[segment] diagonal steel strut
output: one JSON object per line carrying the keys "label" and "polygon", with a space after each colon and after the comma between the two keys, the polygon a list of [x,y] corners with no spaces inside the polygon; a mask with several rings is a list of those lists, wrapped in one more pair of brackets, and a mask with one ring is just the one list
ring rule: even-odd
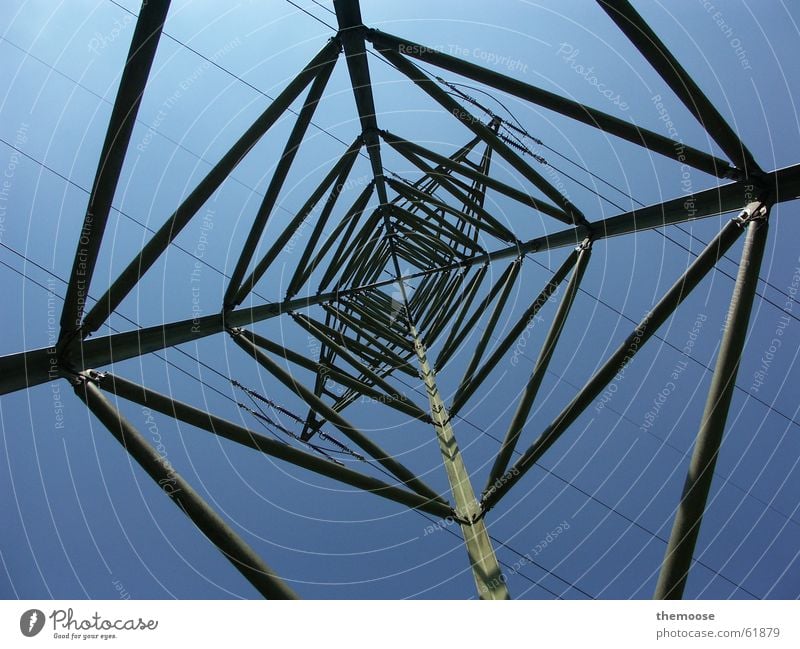
{"label": "diagonal steel strut", "polygon": [[113,107],[87,207],[69,280],[60,322],[60,341],[66,341],[80,329],[82,318],[103,236],[138,111],[170,5],[170,1],[150,2],[144,1],[142,5]]}
{"label": "diagonal steel strut", "polygon": [[125,419],[95,384],[96,379],[91,372],[84,372],[74,380],[74,389],[76,394],[106,427],[131,456],[191,520],[206,537],[218,548],[240,573],[265,597],[273,599],[298,599],[296,594],[190,485],[145,439],[137,429]]}

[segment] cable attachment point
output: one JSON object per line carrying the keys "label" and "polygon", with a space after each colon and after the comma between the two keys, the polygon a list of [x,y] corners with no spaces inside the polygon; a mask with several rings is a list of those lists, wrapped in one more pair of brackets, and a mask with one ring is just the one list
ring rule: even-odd
{"label": "cable attachment point", "polygon": [[591,250],[593,243],[593,239],[590,237],[586,237],[575,249],[576,251]]}

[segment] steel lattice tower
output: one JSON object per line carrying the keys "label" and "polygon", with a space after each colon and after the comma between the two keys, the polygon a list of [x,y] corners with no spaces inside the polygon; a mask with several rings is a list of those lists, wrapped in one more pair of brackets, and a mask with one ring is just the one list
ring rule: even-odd
{"label": "steel lattice tower", "polygon": [[[681,598],[689,570],[725,426],[763,255],[771,206],[800,197],[800,165],[765,172],[676,58],[626,0],[597,0],[603,9],[724,152],[725,160],[585,105],[439,51],[363,25],[358,0],[334,0],[339,30],[206,174],[90,309],[87,297],[137,113],[170,2],[143,2],[114,105],[77,247],[55,347],[31,350],[0,358],[0,392],[4,394],[47,382],[57,372],[151,477],[162,486],[179,507],[265,597],[289,598],[297,595],[163,459],[108,398],[109,393],[264,454],[459,525],[479,596],[488,599],[510,598],[485,523],[487,516],[616,377],[741,236],[745,241],[724,331],[684,490],[661,569],[655,598]],[[601,220],[591,220],[536,169],[500,130],[501,118],[476,116],[415,64],[416,60],[539,106],[721,179],[721,185],[693,194],[690,213],[684,196]],[[512,458],[532,408],[598,241],[731,212],[736,214],[659,300],[514,463]],[[95,334],[247,154],[306,89],[306,96],[237,260],[218,313],[101,337]],[[199,408],[102,370],[105,365],[214,335],[228,335],[245,354],[308,406],[299,439],[309,450],[279,442]],[[558,305],[496,456],[486,484],[475,485],[459,450],[456,418],[551,297]],[[340,56],[344,56],[360,120],[360,131],[281,234],[265,242],[263,235],[285,181]],[[449,156],[381,128],[374,104],[367,51],[368,45],[475,136]],[[398,412],[417,425],[426,425],[437,440],[451,493],[441,495],[346,418],[363,395]],[[529,306],[487,354],[526,255],[561,254],[558,269],[534,294]],[[259,281],[273,271],[280,252],[305,223],[312,228],[280,302],[245,305]],[[523,241],[486,208],[487,190],[514,200],[521,213],[534,213],[560,223],[557,231]],[[331,440],[322,427],[334,428],[380,466],[388,479],[375,478],[313,451],[315,439]],[[449,404],[436,381],[454,353],[486,313],[489,323],[471,342],[468,365]],[[300,353],[256,332],[256,323],[280,317],[318,342],[317,354]],[[359,154],[368,156],[373,177],[337,224],[330,218]],[[420,172],[414,183],[387,175],[381,159],[387,146]],[[493,176],[493,161],[500,159],[538,192],[522,191]],[[418,403],[390,380],[398,373],[422,382],[428,403]],[[312,371],[313,386],[299,381],[286,366]],[[489,265],[501,269],[494,283],[487,282]],[[379,207],[366,208],[375,196]]]}

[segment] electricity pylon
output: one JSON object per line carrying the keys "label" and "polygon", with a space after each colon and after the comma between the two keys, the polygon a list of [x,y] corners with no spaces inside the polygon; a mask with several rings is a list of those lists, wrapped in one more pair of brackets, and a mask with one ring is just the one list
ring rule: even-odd
{"label": "electricity pylon", "polygon": [[[0,394],[50,381],[54,368],[133,457],[249,581],[266,597],[289,598],[296,594],[157,453],[105,395],[110,393],[264,454],[459,525],[479,596],[490,600],[510,597],[486,525],[487,516],[626,366],[742,234],[745,242],[706,406],[655,595],[658,599],[682,597],[725,425],[765,245],[770,207],[800,195],[800,165],[766,172],[657,35],[625,0],[598,0],[600,5],[723,151],[727,161],[567,98],[413,42],[363,25],[358,0],[334,0],[339,29],[194,188],[89,310],[87,297],[129,140],[170,3],[143,2],[112,112],[69,279],[57,345],[0,358]],[[730,212],[736,213],[555,418],[513,464],[513,457],[597,241]],[[722,185],[594,222],[538,171],[500,131],[501,117],[477,117],[413,62],[423,62],[583,123],[722,180]],[[239,163],[307,88],[307,94],[235,265],[219,313],[105,336],[94,335]],[[238,347],[309,407],[299,439],[311,449],[323,426],[335,427],[389,476],[389,482],[357,471],[318,453],[278,442],[221,417],[100,369],[109,364],[220,333],[230,336]],[[454,419],[562,284],[558,306],[483,488],[478,493],[459,449]],[[273,240],[264,241],[264,231],[340,54],[345,55],[361,129],[291,221]],[[475,136],[447,156],[379,127],[366,49],[369,45]],[[345,417],[362,395],[398,412],[416,424],[429,426],[438,443],[451,493],[439,494]],[[561,264],[489,355],[487,350],[528,255],[568,249]],[[280,302],[242,306],[296,232],[307,223],[314,223]],[[487,191],[497,192],[530,212],[559,223],[560,230],[522,241],[485,206]],[[255,332],[256,323],[281,316],[319,342],[316,355],[301,354]],[[489,322],[474,342],[468,364],[449,405],[436,378],[485,313]],[[369,158],[373,178],[335,224],[330,219],[359,154]],[[387,175],[381,158],[387,146],[420,171],[415,183]],[[499,157],[536,191],[519,190],[492,176],[492,158]],[[419,405],[390,380],[399,373],[420,380],[429,400]],[[279,360],[315,373],[314,385],[303,385]],[[487,287],[488,265],[503,268],[495,282]],[[379,206],[367,209],[374,196]],[[256,257],[261,242],[267,251]]]}

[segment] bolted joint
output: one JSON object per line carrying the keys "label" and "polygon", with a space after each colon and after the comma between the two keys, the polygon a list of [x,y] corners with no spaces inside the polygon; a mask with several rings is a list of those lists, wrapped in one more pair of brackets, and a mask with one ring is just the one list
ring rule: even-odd
{"label": "bolted joint", "polygon": [[451,517],[454,521],[460,525],[465,525],[469,526],[473,525],[475,521],[474,516],[470,516],[466,517],[462,516],[454,509],[452,511]]}
{"label": "bolted joint", "polygon": [[758,187],[763,187],[765,182],[765,175],[759,171],[750,171],[731,165],[724,172],[724,178],[733,180],[738,182],[742,182],[746,181],[754,184]]}
{"label": "bolted joint", "polygon": [[339,29],[336,36],[330,40],[337,40],[341,41],[345,39],[359,38],[362,39],[367,40],[370,30],[363,23],[353,24]]}
{"label": "bolted joint", "polygon": [[72,361],[73,353],[76,349],[91,332],[86,331],[84,325],[82,324],[70,332],[65,334],[56,342],[55,349],[59,368],[70,374],[76,373],[72,368]]}
{"label": "bolted joint", "polygon": [[478,507],[476,512],[472,514],[470,522],[471,525],[477,524],[479,522],[483,519],[487,512],[479,502]]}
{"label": "bolted joint", "polygon": [[494,506],[493,496],[497,489],[494,484],[482,493],[480,501],[482,516],[489,512]]}
{"label": "bolted joint", "polygon": [[591,250],[593,245],[593,239],[591,236],[587,236],[575,249],[576,251]]}
{"label": "bolted joint", "polygon": [[342,41],[338,33],[334,37],[329,38],[328,42],[333,43],[338,47],[337,52],[342,53],[344,49]]}
{"label": "bolted joint", "polygon": [[748,204],[733,221],[741,227],[744,227],[753,221],[764,222],[768,221],[771,208],[771,204],[765,200],[759,199]]}
{"label": "bolted joint", "polygon": [[107,375],[106,373],[91,369],[78,372],[70,371],[66,377],[76,390],[82,387],[87,383],[92,383],[98,386]]}
{"label": "bolted joint", "polygon": [[360,138],[361,142],[368,147],[378,147],[380,143],[380,136],[379,138],[380,130],[376,127],[365,127],[362,131]]}
{"label": "bolted joint", "polygon": [[745,172],[737,167],[733,166],[729,166],[725,171],[724,178],[729,179],[735,181],[742,181],[747,179]]}

